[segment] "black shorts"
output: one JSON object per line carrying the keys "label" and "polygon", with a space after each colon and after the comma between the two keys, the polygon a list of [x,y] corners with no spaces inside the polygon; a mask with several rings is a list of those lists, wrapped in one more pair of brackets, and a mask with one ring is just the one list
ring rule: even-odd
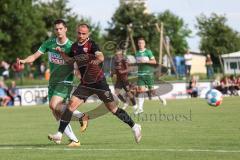
{"label": "black shorts", "polygon": [[98,83],[84,85],[80,83],[76,89],[73,93],[74,96],[80,98],[78,99],[83,99],[85,102],[87,99],[87,98],[94,94],[98,96],[100,100],[104,102],[104,103],[113,102],[114,100],[114,99],[108,84],[107,85],[106,79],[104,79],[97,82]]}
{"label": "black shorts", "polygon": [[131,91],[130,90],[130,85],[128,81],[129,80],[120,80],[122,81],[118,80],[117,80],[114,86],[115,89],[123,89],[127,92]]}

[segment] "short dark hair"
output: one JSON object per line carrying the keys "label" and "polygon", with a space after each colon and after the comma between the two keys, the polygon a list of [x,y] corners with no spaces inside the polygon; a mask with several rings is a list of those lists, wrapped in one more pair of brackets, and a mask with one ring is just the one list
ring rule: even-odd
{"label": "short dark hair", "polygon": [[136,40],[138,41],[143,40],[145,41],[146,40],[142,37],[140,37]]}
{"label": "short dark hair", "polygon": [[66,22],[62,19],[58,19],[54,21],[54,25],[59,24],[63,24],[65,28],[66,26],[67,28]]}

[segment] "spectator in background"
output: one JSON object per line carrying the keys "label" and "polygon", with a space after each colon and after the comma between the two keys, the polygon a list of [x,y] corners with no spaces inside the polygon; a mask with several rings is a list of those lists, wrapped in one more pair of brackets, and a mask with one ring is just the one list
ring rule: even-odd
{"label": "spectator in background", "polygon": [[221,85],[220,79],[221,80],[220,76],[217,76],[213,82],[212,83],[212,88],[219,90],[221,92],[222,92]]}
{"label": "spectator in background", "polygon": [[45,80],[50,80],[50,69],[48,67],[45,72],[45,76],[44,74],[45,77]]}
{"label": "spectator in background", "polygon": [[224,76],[220,82],[221,82],[221,91],[223,95],[228,95],[229,93],[229,87],[230,85],[229,80],[227,76]]}
{"label": "spectator in background", "polygon": [[36,68],[34,64],[33,63],[29,63],[29,70],[30,68],[29,77],[30,79],[34,79],[34,74],[36,70]]}
{"label": "spectator in background", "polygon": [[12,99],[7,95],[7,89],[3,81],[0,81],[0,96],[1,106],[7,106],[8,102]]}
{"label": "spectator in background", "polygon": [[40,65],[40,79],[44,79],[45,71],[46,71],[46,67],[43,61]]}
{"label": "spectator in background", "polygon": [[187,77],[189,77],[191,73],[192,58],[192,55],[191,55],[189,50],[188,49],[184,56],[185,64],[185,73]]}
{"label": "spectator in background", "polygon": [[13,105],[15,105],[15,101],[17,97],[20,103],[20,106],[22,106],[22,101],[21,97],[19,93],[19,90],[16,86],[16,82],[15,81],[11,81],[11,85],[8,89],[9,94],[11,98],[11,100],[13,103]]}
{"label": "spectator in background", "polygon": [[229,78],[229,90],[231,95],[237,95],[237,78],[233,75],[232,74]]}
{"label": "spectator in background", "polygon": [[[4,68],[1,64],[2,62],[0,60],[0,77],[4,78],[2,76],[5,69]],[[1,78],[1,80],[2,80],[2,79]]]}
{"label": "spectator in background", "polygon": [[6,62],[5,61],[1,61],[0,64],[1,68],[3,69],[1,77],[2,75],[4,78],[5,79],[9,78],[9,69],[10,65]]}
{"label": "spectator in background", "polygon": [[189,93],[191,97],[197,97],[198,95],[198,83],[197,85],[198,77],[196,76],[192,76],[190,82],[189,80],[188,93]]}
{"label": "spectator in background", "polygon": [[22,78],[22,72],[24,69],[24,64],[17,64],[16,62],[12,64],[11,68],[14,73],[14,78],[18,80],[18,79]]}
{"label": "spectator in background", "polygon": [[240,76],[238,76],[237,79],[236,84],[236,88],[238,96],[240,96]]}
{"label": "spectator in background", "polygon": [[206,62],[207,76],[208,79],[212,78],[214,73],[213,68],[213,64],[210,54],[207,54],[206,58]]}

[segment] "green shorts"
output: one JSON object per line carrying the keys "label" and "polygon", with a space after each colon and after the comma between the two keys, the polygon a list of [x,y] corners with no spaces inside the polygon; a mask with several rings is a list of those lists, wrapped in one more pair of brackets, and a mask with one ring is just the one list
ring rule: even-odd
{"label": "green shorts", "polygon": [[72,90],[73,86],[72,88],[72,84],[53,84],[55,85],[50,84],[48,87],[48,94],[49,102],[53,96],[58,96],[63,98],[64,100],[65,101],[70,98],[70,94]]}
{"label": "green shorts", "polygon": [[154,76],[152,75],[139,75],[138,78],[137,85],[140,86],[145,86],[149,88],[149,89],[153,88],[154,84]]}

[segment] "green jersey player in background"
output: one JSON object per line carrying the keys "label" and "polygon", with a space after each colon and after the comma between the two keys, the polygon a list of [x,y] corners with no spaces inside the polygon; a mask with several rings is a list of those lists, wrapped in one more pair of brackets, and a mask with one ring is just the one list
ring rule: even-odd
{"label": "green jersey player in background", "polygon": [[[138,87],[137,91],[138,93],[138,107],[136,111],[133,113],[138,114],[143,112],[144,97],[145,93],[147,93],[151,100],[151,96],[157,96],[159,99],[163,104],[164,105],[166,105],[166,100],[158,95],[156,93],[154,90],[154,70],[155,70],[154,66],[156,63],[155,57],[154,56],[151,50],[145,48],[145,42],[144,38],[139,38],[138,41],[138,50],[135,55],[138,66],[138,79],[137,83]],[[148,90],[145,89],[147,88]]]}
{"label": "green jersey player in background", "polygon": [[[73,74],[74,69],[73,65],[67,64],[63,59],[60,54],[57,53],[55,49],[56,47],[60,47],[64,50],[66,54],[69,54],[73,42],[68,39],[66,34],[67,28],[65,21],[59,19],[54,22],[54,32],[56,36],[51,38],[44,42],[43,42],[38,51],[24,59],[17,59],[18,64],[32,63],[43,54],[48,54],[49,65],[50,69],[50,77],[48,90],[49,106],[53,114],[57,121],[59,121],[62,113],[64,109],[64,101],[70,97],[70,93],[72,89],[72,84],[74,75]],[[66,135],[70,140],[69,147],[75,147],[80,146],[80,143],[69,124],[64,131]],[[80,130],[83,131],[87,128],[87,116],[77,110],[72,114],[76,117],[84,121],[83,125]]]}

